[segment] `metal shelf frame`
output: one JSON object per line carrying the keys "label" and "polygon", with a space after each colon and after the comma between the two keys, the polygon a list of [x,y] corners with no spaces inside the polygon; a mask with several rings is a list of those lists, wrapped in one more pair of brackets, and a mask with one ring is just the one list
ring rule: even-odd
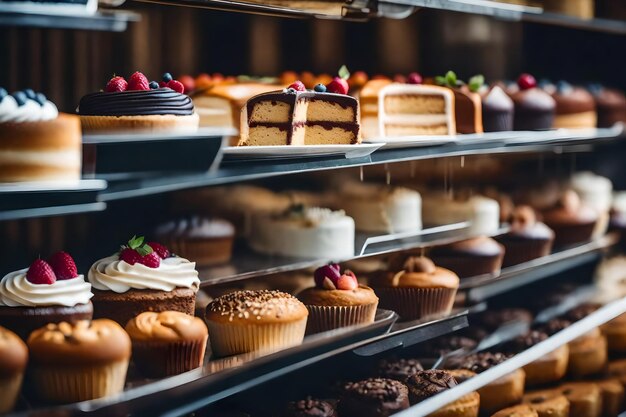
{"label": "metal shelf frame", "polygon": [[8,12],[0,12],[0,26],[24,27],[58,29],[66,29],[115,32],[122,32],[127,29],[128,23],[139,21],[140,15],[136,13],[128,11],[110,10],[101,10],[93,15],[76,16],[49,14],[18,13]]}

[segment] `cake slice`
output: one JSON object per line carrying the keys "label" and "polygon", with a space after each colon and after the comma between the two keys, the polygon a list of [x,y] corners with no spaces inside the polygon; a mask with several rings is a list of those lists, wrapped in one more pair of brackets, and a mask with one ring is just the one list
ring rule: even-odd
{"label": "cake slice", "polygon": [[357,99],[347,95],[312,91],[299,91],[292,88],[261,94],[251,98],[241,111],[241,125],[239,146],[306,145],[349,144],[360,143],[359,106]]}
{"label": "cake slice", "polygon": [[380,90],[386,86],[392,83],[392,81],[387,79],[375,79],[369,81],[364,85],[359,93],[359,99],[361,110],[361,122],[363,137],[366,138],[374,138],[381,137],[378,119],[378,106]]}
{"label": "cake slice", "polygon": [[395,136],[430,135],[452,135],[456,133],[454,102],[454,93],[448,89],[437,86],[413,84],[402,84],[394,83],[380,89],[378,97],[378,112],[379,132],[382,137]]}

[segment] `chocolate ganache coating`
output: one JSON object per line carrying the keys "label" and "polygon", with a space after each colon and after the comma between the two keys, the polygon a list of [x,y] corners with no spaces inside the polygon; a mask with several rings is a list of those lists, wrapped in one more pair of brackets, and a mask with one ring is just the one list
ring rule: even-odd
{"label": "chocolate ganache coating", "polygon": [[157,88],[159,89],[134,91],[114,92],[100,92],[88,94],[81,98],[77,113],[83,116],[123,116],[156,115],[177,115],[181,116],[192,115],[194,111],[194,107],[191,99],[186,95],[177,92],[169,88]]}
{"label": "chocolate ganache coating", "polygon": [[416,404],[455,386],[457,385],[457,381],[455,379],[449,372],[442,370],[427,370],[416,373],[407,380],[407,383],[412,404]]}

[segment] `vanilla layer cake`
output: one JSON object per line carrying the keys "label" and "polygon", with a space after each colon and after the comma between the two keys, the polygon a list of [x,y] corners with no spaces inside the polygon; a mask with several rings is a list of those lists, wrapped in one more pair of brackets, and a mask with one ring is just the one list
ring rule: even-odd
{"label": "vanilla layer cake", "polygon": [[379,93],[378,115],[379,131],[381,137],[396,136],[431,135],[450,135],[456,133],[454,106],[454,93],[450,90],[442,87],[426,85],[402,84],[391,84],[382,88]]}
{"label": "vanilla layer cake", "polygon": [[378,117],[378,103],[380,90],[387,85],[391,84],[391,80],[379,79],[368,81],[363,87],[359,93],[359,99],[361,111],[361,123],[363,135],[364,138],[375,138],[381,136],[379,128]]}
{"label": "vanilla layer cake", "polygon": [[314,145],[343,144],[355,144],[360,142],[359,107],[357,100],[350,96],[340,94],[320,93],[309,91],[299,92],[283,90],[258,95],[250,99],[242,110],[241,117],[241,125],[239,146]]}

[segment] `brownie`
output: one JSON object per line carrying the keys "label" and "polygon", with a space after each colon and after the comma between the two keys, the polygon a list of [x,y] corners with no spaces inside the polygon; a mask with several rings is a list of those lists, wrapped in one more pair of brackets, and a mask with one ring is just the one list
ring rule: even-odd
{"label": "brownie", "polygon": [[14,332],[23,339],[26,340],[31,332],[50,323],[70,322],[75,322],[81,320],[91,320],[94,313],[94,305],[90,302],[86,304],[79,304],[73,307],[63,306],[18,307],[0,306],[0,326],[4,327]]}
{"label": "brownie", "polygon": [[469,370],[476,373],[484,372],[494,366],[498,365],[507,360],[510,356],[506,354],[498,352],[499,353],[485,352],[480,352],[468,356],[457,364],[457,368]]}
{"label": "brownie", "polygon": [[337,415],[335,408],[328,402],[320,400],[315,400],[309,397],[308,399],[288,403],[282,417],[336,417]]}
{"label": "brownie", "polygon": [[497,329],[505,323],[516,321],[522,321],[530,324],[532,322],[533,318],[532,314],[527,310],[518,308],[504,308],[506,309],[488,311],[482,314],[481,319],[482,324],[488,329],[492,331]]}
{"label": "brownie", "polygon": [[385,378],[388,378],[404,382],[411,376],[424,369],[423,368],[419,361],[415,359],[399,359],[397,360],[383,360],[379,362],[378,371],[379,375]]}
{"label": "brownie", "polygon": [[427,370],[416,373],[407,380],[411,404],[416,404],[425,400],[457,385],[457,382],[453,376],[448,372],[444,370]]}
{"label": "brownie", "polygon": [[341,417],[388,417],[396,413],[409,407],[408,388],[402,383],[395,380],[383,378],[372,378],[362,381],[350,383],[344,386],[343,394],[338,405],[338,412]]}

